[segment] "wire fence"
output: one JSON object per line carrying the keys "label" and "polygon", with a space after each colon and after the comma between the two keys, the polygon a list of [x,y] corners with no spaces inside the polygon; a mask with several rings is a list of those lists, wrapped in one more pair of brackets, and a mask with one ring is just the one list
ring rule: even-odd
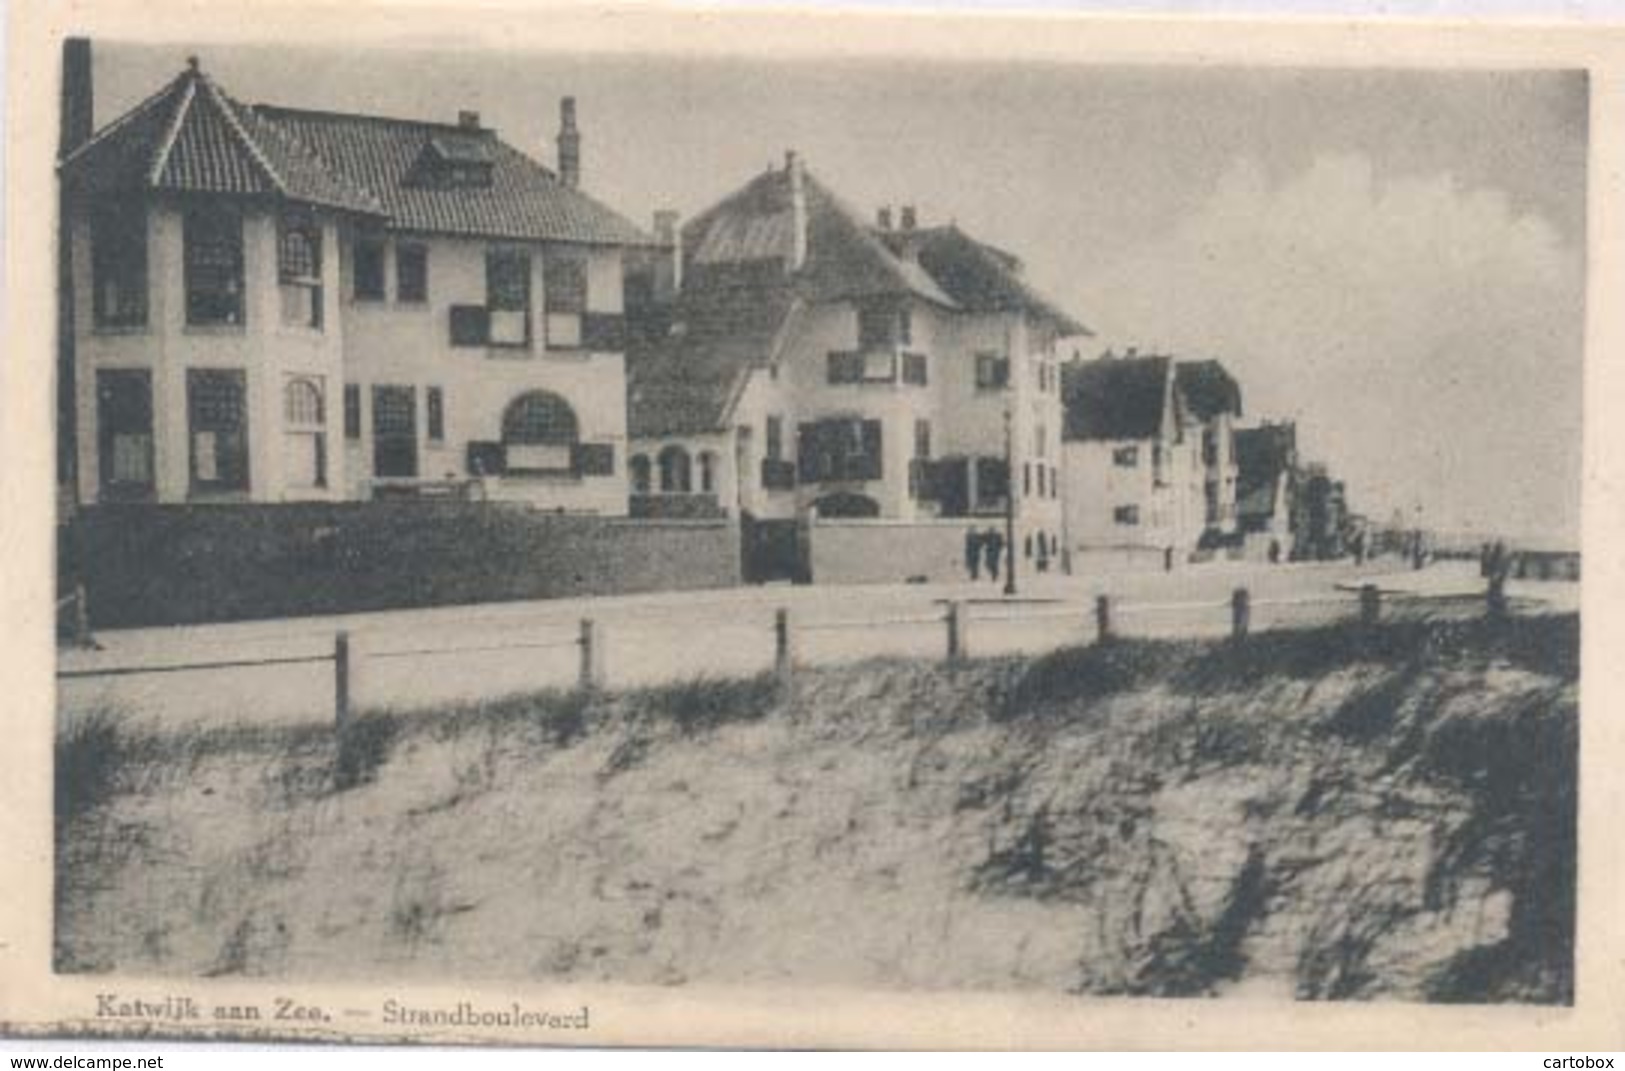
{"label": "wire fence", "polygon": [[[307,666],[331,674],[330,701],[315,697],[316,675],[303,680],[302,719],[318,718],[328,702],[332,721],[342,729],[360,697],[373,706],[479,699],[543,688],[599,689],[661,683],[698,675],[742,676],[771,671],[786,685],[800,667],[854,662],[881,656],[962,660],[974,656],[1030,654],[1120,638],[1244,638],[1252,632],[1319,627],[1344,623],[1454,619],[1523,609],[1493,584],[1480,594],[1419,595],[1381,590],[1369,583],[1358,589],[1306,596],[1257,598],[1240,586],[1224,599],[1165,602],[1121,602],[1103,594],[1091,604],[1062,601],[1015,603],[941,599],[931,611],[799,620],[788,607],[775,610],[770,627],[750,617],[702,626],[667,619],[621,621],[607,628],[589,617],[569,626],[506,627],[507,637],[479,641],[390,645],[390,633],[337,631],[323,649],[189,661],[57,668],[59,682],[197,675],[195,687],[162,689],[143,683],[156,705],[213,693],[219,706],[258,709],[274,695],[262,672]],[[279,692],[291,684],[279,677]]]}

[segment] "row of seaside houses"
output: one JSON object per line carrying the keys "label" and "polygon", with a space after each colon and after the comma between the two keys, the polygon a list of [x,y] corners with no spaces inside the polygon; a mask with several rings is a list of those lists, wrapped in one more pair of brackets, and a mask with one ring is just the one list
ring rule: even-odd
{"label": "row of seaside houses", "polygon": [[551,169],[463,111],[450,123],[242,104],[194,61],[130,112],[92,131],[89,43],[70,41],[65,51],[62,184],[61,468],[70,500],[82,504],[337,501],[436,496],[519,502],[561,512],[656,518],[734,518],[782,560],[762,575],[794,575],[798,531],[811,523],[894,524],[907,534],[1009,520],[1018,554],[1049,570],[1105,556],[1166,564],[1253,544],[1295,554],[1292,483],[1300,469],[1290,424],[1240,430],[1241,389],[1220,363],[1133,354],[1081,360],[1089,328],[1029,285],[1018,257],[949,225],[924,225],[911,206],[866,217],[852,210],[793,153],[684,224],[662,211],[647,232],[586,192],[575,101],[561,101]]}

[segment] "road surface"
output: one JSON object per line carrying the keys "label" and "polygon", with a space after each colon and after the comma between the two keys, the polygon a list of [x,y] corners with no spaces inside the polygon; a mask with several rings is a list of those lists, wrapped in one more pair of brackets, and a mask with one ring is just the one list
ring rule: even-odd
{"label": "road surface", "polygon": [[[1409,573],[1390,560],[1361,567],[1346,563],[1274,566],[1215,564],[1175,572],[1092,577],[1022,576],[1018,597],[1006,600],[996,584],[766,587],[453,607],[97,633],[100,651],[63,650],[58,672],[75,673],[127,668],[154,669],[200,662],[279,660],[274,665],[61,679],[59,701],[65,716],[108,705],[139,720],[174,727],[190,724],[325,722],[333,717],[332,661],[293,663],[281,660],[330,657],[338,629],[351,636],[353,697],[359,708],[443,706],[575,683],[579,668],[579,622],[591,617],[601,644],[604,681],[609,688],[661,683],[699,676],[738,676],[771,668],[775,610],[789,610],[799,664],[839,664],[882,655],[941,657],[946,649],[945,604],[952,599],[965,603],[967,650],[972,655],[1043,651],[1093,640],[1095,596],[1113,596],[1115,629],[1124,636],[1223,636],[1230,627],[1229,593],[1240,585],[1250,590],[1254,630],[1326,623],[1355,614],[1360,583],[1374,582],[1389,593],[1460,595],[1466,607],[1482,589],[1474,568],[1451,563]],[[1512,594],[1560,600],[1570,598],[1578,585],[1539,584]]]}

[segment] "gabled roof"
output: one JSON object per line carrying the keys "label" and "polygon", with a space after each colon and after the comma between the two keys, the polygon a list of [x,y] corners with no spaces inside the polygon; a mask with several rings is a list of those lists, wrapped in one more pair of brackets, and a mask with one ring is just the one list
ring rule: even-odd
{"label": "gabled roof", "polygon": [[270,196],[314,205],[374,215],[384,213],[379,200],[361,186],[329,170],[306,147],[229,96],[193,63],[170,83],[66,157],[61,166],[63,180],[71,191],[89,194],[156,192],[203,192],[250,196]]}
{"label": "gabled roof", "polygon": [[[647,244],[651,239],[631,222],[580,191],[564,185],[552,172],[507,144],[488,129],[418,121],[240,104],[193,63],[168,85],[103,130],[61,162],[63,180],[70,190],[91,194],[146,192],[206,193],[271,197],[387,218],[388,226],[402,230],[479,237],[621,245]],[[424,161],[489,168],[490,185],[425,182]]]}
{"label": "gabled roof", "polygon": [[1291,422],[1237,430],[1233,436],[1238,469],[1237,484],[1237,515],[1263,517],[1272,515],[1276,507],[1275,490],[1281,474],[1290,472],[1296,464],[1296,428]]}
{"label": "gabled roof", "polygon": [[[650,237],[624,217],[578,190],[565,185],[548,169],[511,146],[487,128],[259,105],[257,114],[309,147],[328,168],[372,192],[380,201],[394,229],[481,237],[628,245],[649,244]],[[422,181],[425,158],[490,166],[489,186],[451,185]]]}
{"label": "gabled roof", "polygon": [[[800,294],[811,301],[822,302],[910,294],[949,309],[956,304],[921,267],[896,256],[870,230],[855,213],[799,164],[807,217],[806,248],[803,266],[796,274]],[[693,266],[774,262],[782,266],[792,258],[794,243],[791,167],[770,169],[689,222],[681,231],[686,264]]]}
{"label": "gabled roof", "polygon": [[1180,361],[1176,363],[1176,381],[1188,406],[1199,421],[1208,422],[1221,413],[1228,413],[1237,417],[1242,416],[1242,405],[1239,385],[1218,360]]}
{"label": "gabled roof", "polygon": [[960,308],[974,312],[1022,311],[1050,323],[1060,336],[1087,336],[1093,333],[1023,280],[1021,261],[1011,254],[970,237],[953,224],[946,226],[919,229],[882,231],[878,234],[894,253],[906,259],[917,257],[917,262]]}
{"label": "gabled roof", "polygon": [[629,435],[634,438],[708,433],[725,429],[734,403],[752,370],[772,365],[801,300],[778,267],[747,269],[718,266],[702,270],[700,285],[686,286],[672,315],[673,329],[661,338],[632,342],[627,353]]}
{"label": "gabled roof", "polygon": [[1063,365],[1062,379],[1062,401],[1064,409],[1063,441],[1144,440],[1163,435],[1173,359],[1165,356],[1138,357],[1102,358]]}

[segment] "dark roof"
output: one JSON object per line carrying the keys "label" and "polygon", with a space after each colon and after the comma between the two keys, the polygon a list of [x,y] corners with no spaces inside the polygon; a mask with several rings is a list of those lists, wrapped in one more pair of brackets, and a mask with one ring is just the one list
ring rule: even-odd
{"label": "dark roof", "polygon": [[699,284],[686,286],[672,315],[673,329],[660,339],[632,342],[627,353],[629,435],[635,438],[707,433],[725,429],[735,400],[750,370],[771,365],[788,323],[800,301],[783,272],[775,267],[758,270],[711,270]]}
{"label": "dark roof", "polygon": [[[411,120],[301,110],[259,105],[256,112],[309,146],[328,167],[373,192],[388,213],[390,225],[396,229],[483,237],[561,241],[595,244],[646,244],[652,239],[623,216],[578,190],[564,185],[551,171],[501,140],[493,130]],[[418,181],[430,153],[441,161],[490,165],[490,186],[449,185]]]}
{"label": "dark roof", "polygon": [[1238,417],[1242,415],[1242,405],[1239,385],[1218,360],[1180,361],[1176,363],[1176,381],[1186,403],[1198,421],[1208,422],[1218,415],[1226,412]]}
{"label": "dark roof", "polygon": [[[807,214],[807,245],[802,269],[796,274],[799,292],[811,302],[910,294],[950,309],[956,304],[919,265],[895,256],[845,204],[802,167],[801,171]],[[768,170],[685,225],[681,234],[687,266],[776,262],[783,266],[792,256],[794,238],[791,171],[788,167]]]}
{"label": "dark roof", "polygon": [[879,232],[883,241],[899,256],[917,255],[918,263],[962,309],[976,312],[1024,311],[1050,323],[1061,336],[1092,335],[1091,331],[1029,285],[1022,277],[1022,263],[1013,255],[970,237],[954,225],[906,231],[895,230]]}
{"label": "dark roof", "polygon": [[1234,445],[1238,470],[1237,485],[1237,509],[1240,516],[1269,516],[1276,507],[1274,489],[1281,474],[1292,470],[1296,463],[1296,436],[1294,423],[1265,424],[1259,428],[1239,429],[1234,433]]}
{"label": "dark roof", "polygon": [[[396,229],[483,237],[623,245],[648,243],[648,236],[628,220],[578,190],[564,185],[553,173],[483,128],[239,103],[191,64],[178,77],[62,161],[63,180],[71,190],[92,194],[150,191],[266,196],[380,216]],[[435,163],[489,168],[489,186],[424,182],[425,167]]]}
{"label": "dark roof", "polygon": [[63,159],[63,181],[76,193],[205,192],[252,196],[269,196],[378,216],[384,208],[368,190],[323,166],[310,149],[236,101],[192,64],[174,80]]}
{"label": "dark roof", "polygon": [[1062,377],[1064,416],[1063,437],[1064,441],[1137,440],[1157,437],[1162,433],[1172,359],[1164,356],[1107,358],[1064,364]]}

